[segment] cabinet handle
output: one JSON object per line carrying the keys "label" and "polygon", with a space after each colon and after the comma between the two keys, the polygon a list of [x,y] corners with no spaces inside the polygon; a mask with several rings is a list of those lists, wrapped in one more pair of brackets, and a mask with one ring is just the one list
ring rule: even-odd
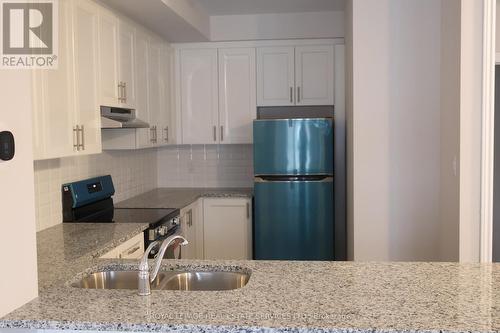
{"label": "cabinet handle", "polygon": [[79,129],[78,125],[75,127],[73,127],[73,139],[74,145],[73,143],[73,147],[77,152],[79,149]]}
{"label": "cabinet handle", "polygon": [[217,137],[216,133],[217,129],[216,126],[213,126],[213,138],[215,143],[217,141]]}
{"label": "cabinet handle", "polygon": [[248,201],[246,204],[246,209],[247,219],[251,218],[250,217],[250,205]]}
{"label": "cabinet handle", "polygon": [[154,134],[155,139],[155,143],[159,142],[158,141],[157,132],[157,127],[155,124],[154,128],[154,132],[155,136]]}
{"label": "cabinet handle", "polygon": [[192,210],[191,208],[188,212],[188,215],[189,219],[187,223],[187,225],[191,227],[192,225]]}
{"label": "cabinet handle", "polygon": [[300,87],[301,86],[297,87],[297,103],[300,103]]}
{"label": "cabinet handle", "polygon": [[123,97],[125,104],[127,101],[127,89],[126,82],[124,82],[123,85],[123,89],[124,93]]}
{"label": "cabinet handle", "polygon": [[137,245],[137,246],[133,248],[128,251],[127,250],[127,255],[133,254],[134,253],[138,250],[140,249],[140,245]]}
{"label": "cabinet handle", "polygon": [[290,103],[293,103],[293,87],[290,87]]}
{"label": "cabinet handle", "polygon": [[168,127],[169,126],[165,127],[165,133],[166,137],[165,138],[165,142],[168,142],[169,140],[169,131]]}
{"label": "cabinet handle", "polygon": [[221,124],[220,129],[220,138],[222,142],[224,139],[224,134],[223,136],[224,128]]}
{"label": "cabinet handle", "polygon": [[122,102],[122,85],[120,81],[118,84],[118,101],[121,102]]}
{"label": "cabinet handle", "polygon": [[85,136],[84,125],[81,125],[80,131],[81,135],[81,141],[80,145],[83,151],[84,149],[85,151],[85,138],[84,140]]}
{"label": "cabinet handle", "polygon": [[125,103],[126,101],[126,95],[125,88],[126,86],[124,82],[120,81],[120,101],[121,103]]}

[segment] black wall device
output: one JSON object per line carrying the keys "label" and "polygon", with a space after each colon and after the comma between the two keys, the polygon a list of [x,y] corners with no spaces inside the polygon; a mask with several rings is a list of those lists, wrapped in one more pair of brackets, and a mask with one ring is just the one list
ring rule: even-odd
{"label": "black wall device", "polygon": [[1,131],[0,134],[0,160],[7,161],[11,160],[14,157],[15,153],[15,143],[13,134],[9,131]]}

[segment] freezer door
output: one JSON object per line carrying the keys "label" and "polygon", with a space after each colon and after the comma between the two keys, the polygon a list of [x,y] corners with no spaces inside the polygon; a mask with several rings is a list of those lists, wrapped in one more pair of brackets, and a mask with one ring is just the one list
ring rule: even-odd
{"label": "freezer door", "polygon": [[332,178],[321,181],[255,181],[254,251],[254,257],[258,260],[334,260],[334,226],[333,185]]}
{"label": "freezer door", "polygon": [[286,119],[264,120],[255,120],[253,125],[254,129],[254,174],[258,176],[263,175],[333,175],[333,131],[332,120],[327,118],[319,118],[317,119]]}

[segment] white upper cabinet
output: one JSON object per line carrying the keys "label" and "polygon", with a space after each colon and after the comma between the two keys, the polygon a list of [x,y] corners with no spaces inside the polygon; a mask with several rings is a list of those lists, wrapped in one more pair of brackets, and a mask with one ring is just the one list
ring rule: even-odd
{"label": "white upper cabinet", "polygon": [[261,47],[257,49],[257,104],[260,106],[286,106],[295,104],[294,60],[294,47]]}
{"label": "white upper cabinet", "polygon": [[33,71],[33,144],[35,160],[61,157],[73,155],[75,151],[73,146],[76,142],[73,131],[75,127],[75,113],[70,111],[74,109],[73,82],[71,11],[70,2],[62,1],[58,3],[59,9],[59,60],[57,69],[47,70],[42,69]]}
{"label": "white upper cabinet", "polygon": [[119,27],[119,83],[121,87],[121,95],[122,107],[135,109],[136,105],[136,95],[134,81],[135,83],[135,63],[134,59],[135,47],[135,29],[127,22],[120,20]]}
{"label": "white upper cabinet", "polygon": [[256,117],[256,91],[255,48],[223,48],[218,50],[219,76],[219,139],[220,143],[236,144],[250,144],[253,142],[252,135],[253,130],[252,125],[253,121]]}
{"label": "white upper cabinet", "polygon": [[[135,67],[136,111],[136,116],[141,120],[150,123],[148,88],[149,89],[148,71],[147,71],[149,59],[149,36],[144,32],[137,30],[136,38]],[[137,148],[144,148],[152,146],[152,129],[151,128],[141,128],[136,130],[136,140]]]}
{"label": "white upper cabinet", "polygon": [[121,102],[122,87],[119,83],[119,77],[118,32],[119,22],[117,17],[110,11],[104,8],[100,8],[99,19],[99,58],[100,64],[99,77],[100,99],[100,104],[106,106],[119,107]]}
{"label": "white upper cabinet", "polygon": [[295,72],[296,102],[297,105],[334,105],[334,49],[333,45],[326,45],[324,46],[301,46],[295,48]]}
{"label": "white upper cabinet", "polygon": [[152,132],[152,144],[155,146],[162,144],[162,130],[163,124],[161,124],[161,113],[165,111],[161,109],[160,82],[160,68],[161,46],[161,42],[155,38],[151,38],[150,42],[148,66],[147,66],[149,86],[148,90],[149,104],[149,111],[150,117],[149,121]]}
{"label": "white upper cabinet", "polygon": [[195,144],[218,143],[218,78],[217,55],[217,49],[213,49],[184,49],[180,50],[180,86],[181,96],[180,100],[182,121],[182,144]]}
{"label": "white upper cabinet", "polygon": [[77,0],[73,2],[74,7],[73,12],[73,42],[74,48],[73,61],[75,80],[75,99],[76,125],[77,149],[80,154],[92,154],[101,152],[101,134],[100,111],[98,97],[98,68],[98,18],[99,8],[94,2]]}
{"label": "white upper cabinet", "polygon": [[59,60],[58,69],[52,70],[34,70],[33,75],[33,103],[35,111],[33,119],[34,139],[34,156],[36,160],[97,153],[101,153],[101,131],[98,86],[98,70],[99,66],[98,51],[98,23],[99,8],[94,2],[83,0],[59,2],[60,23],[59,28]]}
{"label": "white upper cabinet", "polygon": [[173,130],[173,125],[175,121],[172,112],[172,103],[171,82],[172,74],[171,76],[172,60],[172,51],[170,47],[167,43],[161,43],[160,56],[159,78],[160,100],[160,106],[161,114],[160,112],[161,135],[159,139],[162,145],[175,144],[175,134]]}
{"label": "white upper cabinet", "polygon": [[334,60],[333,45],[310,45],[308,46],[284,47],[257,47],[257,106],[265,106],[308,105],[334,105]]}

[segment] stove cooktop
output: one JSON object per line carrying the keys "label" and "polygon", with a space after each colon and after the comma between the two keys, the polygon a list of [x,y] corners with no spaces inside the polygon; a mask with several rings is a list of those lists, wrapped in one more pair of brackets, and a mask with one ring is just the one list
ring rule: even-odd
{"label": "stove cooktop", "polygon": [[113,215],[113,222],[118,223],[147,223],[153,225],[164,221],[169,220],[179,215],[179,209],[149,209],[119,208],[115,208]]}
{"label": "stove cooktop", "polygon": [[116,208],[109,206],[105,209],[103,209],[87,214],[83,214],[81,218],[75,219],[71,221],[65,221],[63,222],[86,223],[131,223],[148,224],[152,227],[155,227],[172,219],[179,216],[181,210],[177,209],[148,209]]}

